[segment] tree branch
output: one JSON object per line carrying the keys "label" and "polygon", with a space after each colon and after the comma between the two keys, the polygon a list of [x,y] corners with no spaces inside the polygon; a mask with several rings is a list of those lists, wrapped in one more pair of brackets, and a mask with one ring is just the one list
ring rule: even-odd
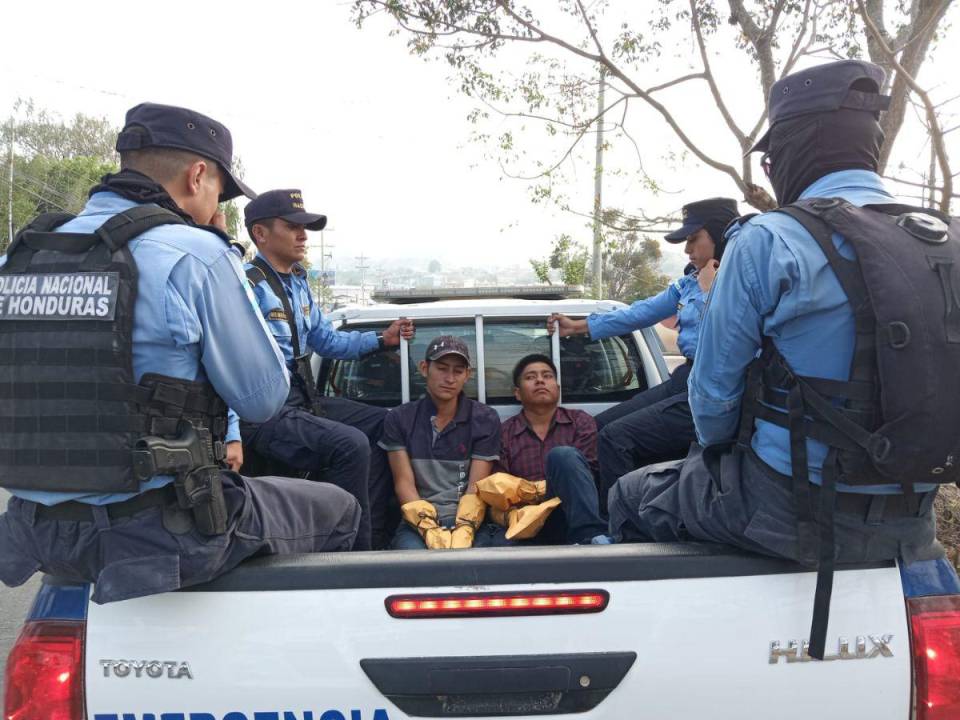
{"label": "tree branch", "polygon": [[[633,220],[643,225],[620,225],[602,218],[607,213],[601,213],[600,222],[606,228],[623,232],[661,232],[665,233],[670,231],[680,219],[678,215],[650,218],[643,215],[633,215],[619,214],[618,217],[628,221]],[[576,210],[568,206],[565,210],[575,215],[593,220],[595,216],[594,212],[587,213]]]}
{"label": "tree branch", "polygon": [[573,142],[559,160],[547,169],[535,175],[530,176],[516,175],[511,173],[500,163],[501,169],[508,177],[529,181],[535,180],[546,176],[550,174],[566,161],[571,155],[574,149],[588,132],[593,125],[598,121],[608,112],[614,108],[620,103],[626,101],[626,95],[605,108],[590,120],[584,123]]}
{"label": "tree branch", "polygon": [[686,75],[656,86],[649,88],[645,90],[646,94],[651,95],[654,93],[693,79],[705,79],[705,74],[701,72],[702,73],[694,73]]}
{"label": "tree branch", "polygon": [[857,0],[858,8],[866,26],[875,39],[878,47],[882,50],[888,62],[897,70],[898,78],[903,80],[907,85],[921,100],[926,110],[928,126],[931,140],[943,178],[943,187],[941,193],[940,209],[949,215],[951,199],[953,195],[953,180],[943,134],[936,114],[936,110],[927,93],[917,83],[899,62],[895,54],[868,13],[863,0]]}
{"label": "tree branch", "polygon": [[[883,175],[884,178],[898,183],[913,187],[921,188],[929,190],[930,188],[930,184],[907,180],[902,178],[890,175]],[[938,192],[943,193],[945,189],[941,186],[934,185],[933,189]],[[955,193],[951,193],[949,197],[956,198],[960,198],[960,194]]]}
{"label": "tree branch", "polygon": [[780,76],[781,79],[790,73],[794,66],[801,56],[805,54],[809,49],[816,37],[816,17],[813,18],[813,30],[811,37],[806,46],[801,51],[801,45],[806,34],[808,26],[810,22],[810,11],[812,0],[806,0],[805,3],[800,29],[794,42],[787,60],[781,69]]}
{"label": "tree branch", "polygon": [[[775,63],[773,57],[771,41],[772,33],[776,28],[772,24],[763,30],[759,27],[745,8],[742,0],[729,0],[729,5],[731,12],[731,18],[737,22],[756,51],[758,64],[760,68],[764,98],[768,97],[775,79]],[[779,0],[778,5],[784,1]]]}
{"label": "tree branch", "polygon": [[700,17],[695,0],[688,0],[691,12],[691,22],[697,42],[704,70],[703,74],[719,111],[725,122],[738,141],[742,149],[745,149],[746,137],[734,120],[725,103],[713,75],[702,31]]}
{"label": "tree branch", "polygon": [[544,31],[515,12],[510,6],[507,0],[495,0],[500,8],[517,22],[532,32],[537,32],[541,40],[552,43],[578,56],[596,63],[602,63],[609,73],[616,77],[634,92],[640,98],[657,111],[685,146],[700,160],[711,167],[728,175],[742,191],[746,191],[747,187],[744,181],[735,168],[712,158],[699,148],[680,126],[669,110],[646,92],[605,55],[594,55]]}
{"label": "tree branch", "polygon": [[576,0],[580,13],[587,28],[593,40],[598,52],[602,58],[605,54],[602,45],[599,40],[598,36],[594,27],[581,0]]}

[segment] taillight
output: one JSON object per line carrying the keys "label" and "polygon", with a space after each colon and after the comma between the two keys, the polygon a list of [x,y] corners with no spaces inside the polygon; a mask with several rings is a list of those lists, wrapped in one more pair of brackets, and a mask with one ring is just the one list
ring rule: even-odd
{"label": "taillight", "polygon": [[915,680],[915,707],[917,720],[955,720],[960,717],[960,595],[912,598],[907,601],[911,621],[913,657]]}
{"label": "taillight", "polygon": [[574,591],[462,593],[405,595],[388,597],[385,602],[387,611],[392,617],[404,619],[417,618],[470,617],[590,613],[603,611],[609,603],[609,594],[603,590]]}
{"label": "taillight", "polygon": [[83,695],[83,645],[84,623],[73,621],[37,621],[26,623],[7,660],[5,679],[5,699],[4,720],[84,720],[85,714]]}

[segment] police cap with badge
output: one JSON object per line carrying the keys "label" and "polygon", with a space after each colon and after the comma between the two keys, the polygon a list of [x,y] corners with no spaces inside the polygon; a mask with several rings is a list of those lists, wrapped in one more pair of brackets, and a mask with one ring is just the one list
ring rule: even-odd
{"label": "police cap with badge", "polygon": [[323,230],[327,223],[326,215],[305,212],[302,192],[298,189],[277,189],[263,193],[246,205],[244,209],[245,226],[249,229],[258,221],[276,218],[280,218],[290,223],[303,226],[309,230],[314,231]]}
{"label": "police cap with badge", "polygon": [[665,235],[666,241],[675,244],[685,242],[687,238],[702,229],[706,229],[715,244],[715,258],[719,259],[722,255],[724,243],[724,230],[728,224],[737,218],[739,214],[736,201],[729,198],[716,197],[685,204],[682,209],[682,227]]}
{"label": "police cap with badge", "polygon": [[187,151],[215,161],[224,175],[224,189],[218,200],[224,202],[242,195],[254,199],[258,195],[237,177],[232,168],[233,148],[231,133],[223,124],[198,112],[186,108],[152,103],[142,103],[127,111],[124,126],[117,137],[116,150],[122,152],[156,147]]}

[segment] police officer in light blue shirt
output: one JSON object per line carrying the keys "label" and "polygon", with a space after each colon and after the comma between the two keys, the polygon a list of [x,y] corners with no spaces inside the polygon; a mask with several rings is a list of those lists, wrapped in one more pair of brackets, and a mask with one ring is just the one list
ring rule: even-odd
{"label": "police officer in light blue shirt", "polygon": [[656,462],[683,457],[694,438],[694,429],[687,398],[687,379],[696,357],[700,325],[709,292],[724,250],[723,230],[738,216],[736,201],[726,198],[711,198],[687,204],[683,208],[683,225],[664,237],[670,243],[685,243],[685,251],[690,260],[688,272],[655,296],[634,302],[630,307],[607,313],[596,313],[583,320],[575,320],[559,314],[554,315],[548,325],[549,330],[559,326],[561,336],[588,333],[591,340],[623,335],[676,316],[678,328],[678,346],[687,361],[674,371],[669,379],[598,415],[596,419],[599,430],[598,452],[601,489],[601,505],[605,506],[607,492],[618,478],[635,469]]}
{"label": "police officer in light blue shirt", "polygon": [[267,191],[245,206],[245,223],[258,255],[245,267],[260,311],[281,350],[291,374],[291,390],[281,411],[266,423],[241,423],[240,430],[245,447],[268,461],[279,462],[293,473],[309,472],[311,478],[334,483],[356,497],[363,511],[355,549],[363,550],[387,544],[387,506],[392,494],[392,480],[386,455],[378,445],[387,409],[340,398],[319,395],[310,363],[311,351],[328,358],[352,359],[398,345],[401,337],[413,338],[413,322],[397,319],[382,332],[336,331],[323,316],[311,293],[301,261],[306,257],[308,230],[322,230],[328,219],[323,215],[306,211],[300,189],[283,189]]}
{"label": "police officer in light blue shirt", "polygon": [[[225,233],[210,223],[222,224],[217,202],[252,193],[231,171],[232,141],[226,126],[189,109],[146,103],[130,109],[117,143],[122,169],[93,189],[82,214],[57,228],[58,233],[93,233],[111,218],[145,207],[163,208],[177,223],[158,226],[133,238],[128,245],[138,274],[129,351],[138,402],[145,402],[147,428],[177,428],[177,414],[166,424],[158,396],[143,391],[164,386],[168,401],[187,417],[183,404],[190,386],[208,387],[222,410],[227,402],[243,419],[265,421],[281,408],[290,386],[284,359],[251,300],[242,269]],[[6,513],[0,517],[0,577],[7,585],[23,584],[37,569],[74,581],[95,583],[93,598],[98,602],[121,600],[207,581],[254,554],[350,549],[359,523],[359,506],[351,496],[335,487],[275,478],[247,478],[221,471],[225,533],[202,534],[191,513],[179,505],[170,474],[157,474],[141,483],[136,493],[59,492],[55,478],[60,474],[68,486],[73,472],[92,474],[83,453],[67,454],[62,467],[50,467],[47,489],[14,489]],[[61,405],[80,407],[84,393],[70,391],[71,369],[62,366],[61,351],[37,352],[36,364],[59,365],[67,385]],[[67,421],[60,426],[68,433],[81,434],[91,429]],[[121,431],[102,419],[104,433]],[[17,347],[27,348],[32,337],[24,334]],[[206,411],[197,406],[192,414],[201,418]],[[175,442],[177,432],[158,439]],[[122,349],[124,340],[117,336],[115,346]],[[69,467],[75,456],[79,470]],[[127,436],[119,434],[117,448]]]}
{"label": "police officer in light blue shirt", "polygon": [[[776,211],[745,219],[727,230],[728,246],[702,325],[697,362],[689,379],[689,399],[700,445],[684,461],[641,469],[621,479],[610,493],[611,532],[621,537],[665,541],[689,537],[722,542],[767,554],[813,562],[816,545],[798,528],[800,515],[814,508],[812,527],[816,527],[823,468],[828,459],[828,447],[808,435],[796,453],[807,458],[806,478],[796,497],[789,432],[778,424],[741,413],[749,367],[763,348],[775,347],[796,375],[842,382],[849,380],[855,344],[853,312],[834,271],[814,237],[793,216]],[[882,69],[869,63],[850,60],[818,66],[787,76],[773,86],[769,100],[770,131],[755,145],[781,206],[811,198],[840,198],[856,206],[894,204],[877,171],[883,135],[877,120],[888,100],[879,94],[885,76]],[[896,485],[844,485],[840,478],[833,522],[836,561],[858,562],[901,558],[907,562],[941,556],[942,550],[935,538],[931,486],[919,486],[919,507],[911,508]],[[843,259],[855,258],[850,242],[834,232],[832,242]],[[776,392],[766,395],[765,404],[776,400]],[[784,412],[767,404],[770,413]]]}

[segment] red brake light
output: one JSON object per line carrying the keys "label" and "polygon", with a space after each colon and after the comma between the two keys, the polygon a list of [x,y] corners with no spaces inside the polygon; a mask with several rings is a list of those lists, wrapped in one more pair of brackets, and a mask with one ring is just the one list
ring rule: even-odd
{"label": "red brake light", "polygon": [[609,603],[609,594],[603,590],[578,591],[518,592],[428,594],[389,596],[385,602],[387,611],[392,617],[401,619],[420,618],[513,616],[531,615],[592,613],[604,610]]}
{"label": "red brake light", "polygon": [[83,692],[83,644],[84,626],[82,622],[60,621],[27,622],[8,658],[6,667],[4,720],[85,720]]}
{"label": "red brake light", "polygon": [[907,601],[911,622],[913,658],[915,678],[915,704],[917,720],[950,720],[960,717],[960,595],[914,598]]}

